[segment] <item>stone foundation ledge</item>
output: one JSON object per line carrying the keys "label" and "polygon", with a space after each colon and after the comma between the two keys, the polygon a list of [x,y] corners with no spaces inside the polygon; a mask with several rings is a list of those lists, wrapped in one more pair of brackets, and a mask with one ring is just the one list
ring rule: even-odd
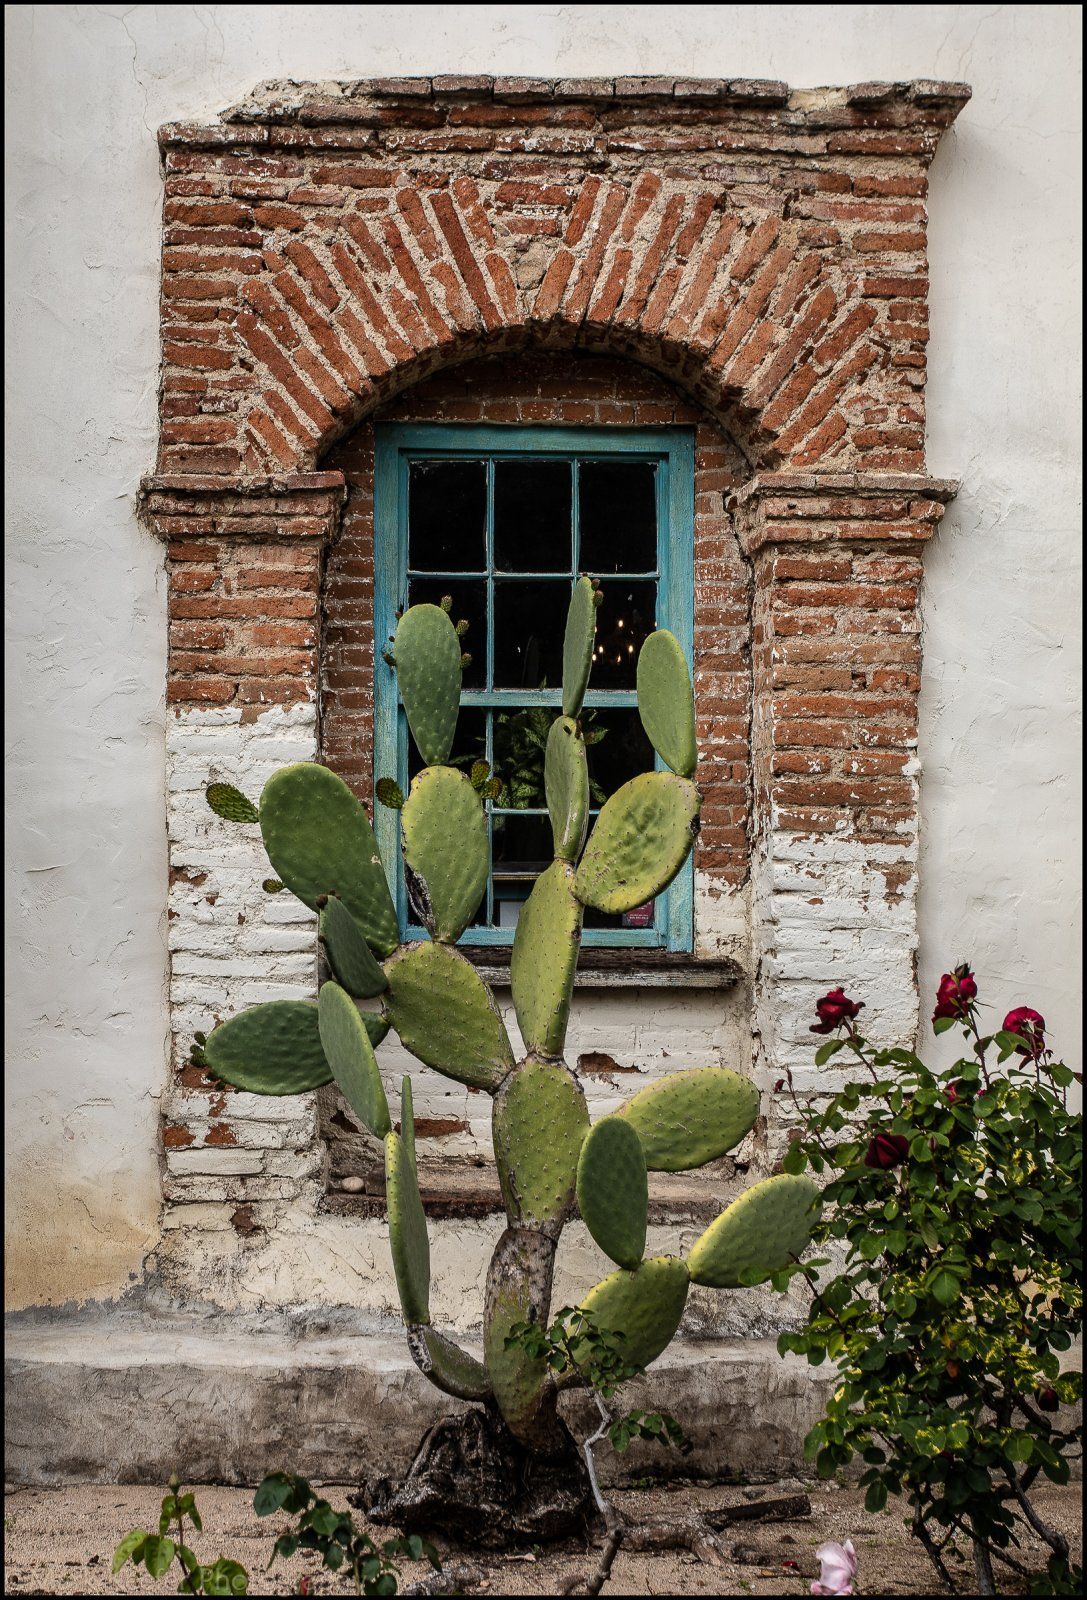
{"label": "stone foundation ledge", "polygon": [[[405,1470],[427,1425],[461,1405],[437,1392],[413,1366],[400,1333],[349,1333],[306,1338],[282,1332],[242,1332],[229,1323],[75,1316],[45,1321],[21,1321],[9,1330],[6,1345],[6,1479],[11,1484],[45,1486],[81,1483],[165,1483],[175,1469],[187,1483],[256,1484],[269,1470],[290,1469],[321,1482],[344,1482]],[[677,1341],[626,1394],[629,1406],[671,1411],[694,1447],[685,1458],[670,1457],[658,1447],[638,1446],[604,1464],[616,1477],[671,1467],[687,1476],[773,1478],[801,1469],[803,1438],[818,1417],[832,1374],[794,1357],[781,1358],[772,1339]],[[592,1423],[584,1397],[569,1397],[572,1424]]]}

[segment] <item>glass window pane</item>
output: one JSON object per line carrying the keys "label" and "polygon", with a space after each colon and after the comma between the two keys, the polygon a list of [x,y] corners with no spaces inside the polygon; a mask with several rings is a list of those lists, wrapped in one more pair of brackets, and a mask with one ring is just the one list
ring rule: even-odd
{"label": "glass window pane", "polygon": [[560,688],[563,639],[571,587],[569,579],[552,580],[496,581],[494,589],[494,687],[503,689]]}
{"label": "glass window pane", "polygon": [[[469,774],[474,761],[486,759],[486,724],[488,713],[482,709],[462,706],[459,714],[451,752],[447,764]],[[409,782],[425,765],[409,733],[408,738],[408,774]]]}
{"label": "glass window pane", "polygon": [[589,689],[635,689],[637,656],[644,638],[655,629],[656,597],[657,586],[654,581],[631,582],[613,578],[602,583],[603,600],[597,611],[596,642]]}
{"label": "glass window pane", "polygon": [[495,465],[494,508],[494,564],[497,571],[571,573],[571,519],[572,467],[568,461],[528,460],[498,460]]}
{"label": "glass window pane", "polygon": [[500,807],[519,810],[545,807],[544,770],[546,740],[559,707],[524,707],[511,710],[496,710],[493,714],[493,762],[495,773],[503,782],[504,788],[499,800]]}
{"label": "glass window pane", "polygon": [[652,746],[645,734],[637,708],[622,709],[588,708],[581,719],[586,739],[592,806],[598,806],[631,778],[654,769],[655,757]]}
{"label": "glass window pane", "polygon": [[462,650],[471,656],[471,662],[464,668],[462,681],[464,688],[482,688],[485,682],[487,640],[486,617],[486,581],[481,579],[473,581],[421,578],[412,578],[409,584],[408,605],[427,603],[438,605],[445,596],[452,598],[451,621],[467,620],[469,627],[461,638]]}
{"label": "glass window pane", "polygon": [[655,487],[656,466],[650,463],[617,461],[582,461],[579,474],[580,569],[595,575],[620,572],[654,572],[657,568],[657,529]]}
{"label": "glass window pane", "polygon": [[408,552],[409,569],[427,571],[485,571],[486,487],[486,464],[482,461],[414,460],[409,465]]}
{"label": "glass window pane", "polygon": [[528,896],[537,877],[550,864],[553,857],[553,842],[549,818],[545,815],[512,816],[497,812],[492,815],[494,909],[493,926],[509,928],[515,927],[520,907]]}

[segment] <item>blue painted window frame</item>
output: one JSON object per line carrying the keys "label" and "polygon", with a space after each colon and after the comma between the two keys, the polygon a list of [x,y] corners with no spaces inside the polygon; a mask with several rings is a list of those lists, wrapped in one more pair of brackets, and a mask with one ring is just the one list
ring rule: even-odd
{"label": "blue painted window frame", "polygon": [[[658,627],[669,628],[681,643],[690,666],[693,659],[694,569],[694,432],[683,428],[480,426],[458,424],[380,424],[375,427],[374,519],[375,539],[375,680],[374,779],[395,775],[402,788],[407,787],[408,733],[393,670],[382,657],[389,638],[396,630],[396,613],[407,604],[407,528],[409,463],[414,459],[531,456],[638,459],[655,461],[658,529]],[[667,891],[656,899],[654,926],[643,929],[585,929],[582,942],[585,947],[639,947],[689,953],[693,947],[693,863],[690,859]],[[405,940],[423,939],[426,930],[410,921],[400,849],[398,814],[375,801],[375,828]],[[560,705],[560,689],[539,691],[464,691],[463,706]],[[511,945],[514,929],[469,928],[461,942],[473,946]],[[585,704],[618,708],[635,704],[632,691],[591,691]],[[493,505],[493,471],[490,467],[488,501]],[[606,584],[609,574],[591,574]]]}

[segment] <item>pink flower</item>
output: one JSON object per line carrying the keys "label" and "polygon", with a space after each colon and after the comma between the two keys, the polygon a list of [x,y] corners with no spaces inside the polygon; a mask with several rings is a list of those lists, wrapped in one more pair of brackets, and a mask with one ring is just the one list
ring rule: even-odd
{"label": "pink flower", "polygon": [[853,1583],[857,1570],[857,1559],[851,1540],[847,1539],[843,1544],[833,1541],[826,1542],[817,1549],[816,1556],[821,1564],[821,1578],[811,1584],[811,1594],[832,1596],[853,1594]]}

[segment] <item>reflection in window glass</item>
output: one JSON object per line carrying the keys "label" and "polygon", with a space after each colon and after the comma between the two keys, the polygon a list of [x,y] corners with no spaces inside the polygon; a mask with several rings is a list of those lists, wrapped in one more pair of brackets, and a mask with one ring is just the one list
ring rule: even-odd
{"label": "reflection in window glass", "polygon": [[608,573],[652,573],[657,567],[656,465],[650,463],[623,461],[586,461],[580,464],[579,477],[580,569],[601,576]]}
{"label": "reflection in window glass", "polygon": [[486,562],[486,462],[478,461],[415,460],[409,466],[408,517],[408,557],[410,569],[424,571],[485,571]]}
{"label": "reflection in window glass", "polygon": [[496,462],[494,472],[494,566],[497,571],[570,574],[572,559],[571,532],[571,462],[517,459]]}
{"label": "reflection in window glass", "polygon": [[597,628],[591,681],[595,689],[635,689],[637,656],[644,638],[656,627],[657,584],[652,581],[628,582],[618,577],[602,582],[603,600],[597,611]]}

